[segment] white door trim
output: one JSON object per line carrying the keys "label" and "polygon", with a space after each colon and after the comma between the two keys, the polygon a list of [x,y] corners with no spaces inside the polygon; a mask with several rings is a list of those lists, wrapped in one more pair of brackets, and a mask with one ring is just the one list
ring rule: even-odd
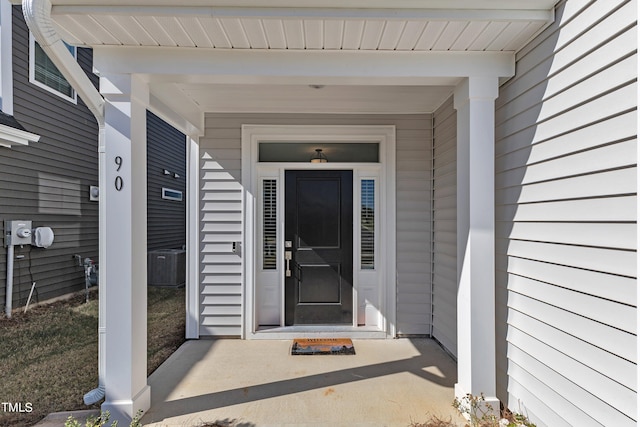
{"label": "white door trim", "polygon": [[199,305],[200,299],[200,244],[201,240],[199,223],[200,213],[200,187],[199,183],[200,171],[199,162],[200,156],[198,136],[186,136],[187,177],[186,230],[187,265],[186,288],[186,315],[185,338],[190,339],[199,339],[200,315]]}
{"label": "white door trim", "polygon": [[[385,337],[394,337],[396,332],[396,250],[395,125],[375,125],[371,126],[353,125],[338,126],[330,125],[307,126],[303,125],[248,125],[242,125],[242,145],[241,149],[243,197],[242,257],[243,265],[243,307],[242,338],[260,338],[256,332],[255,292],[256,272],[255,268],[257,239],[256,233],[258,216],[257,202],[258,182],[258,143],[271,141],[286,142],[338,141],[343,142],[379,142],[381,146],[379,169],[380,179],[381,220],[382,242],[380,253],[380,260],[383,265],[381,304],[382,328]],[[370,163],[329,163],[320,164],[302,163],[268,163],[269,166],[291,169],[354,169],[354,181],[357,177],[356,170],[370,168],[374,165]],[[278,338],[287,338],[287,332],[279,333],[268,333],[269,337]],[[282,242],[278,242],[278,254],[282,251]]]}

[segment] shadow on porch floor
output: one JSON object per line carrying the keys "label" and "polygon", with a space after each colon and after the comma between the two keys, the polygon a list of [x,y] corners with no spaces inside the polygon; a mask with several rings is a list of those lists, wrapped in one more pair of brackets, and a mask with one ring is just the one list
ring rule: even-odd
{"label": "shadow on porch floor", "polygon": [[451,405],[454,397],[453,387],[456,381],[456,364],[434,341],[427,339],[399,339],[395,340],[354,340],[356,356],[290,356],[290,340],[203,340],[187,342],[150,376],[149,381],[152,391],[151,408],[142,420],[145,425],[183,427],[234,419],[237,427],[290,425],[373,426],[408,426],[412,422],[424,422],[431,415],[461,420]]}

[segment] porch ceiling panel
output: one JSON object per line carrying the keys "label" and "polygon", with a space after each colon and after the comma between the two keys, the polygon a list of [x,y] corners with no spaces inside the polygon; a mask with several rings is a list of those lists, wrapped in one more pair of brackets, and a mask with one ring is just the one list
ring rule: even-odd
{"label": "porch ceiling panel", "polygon": [[392,9],[298,8],[263,8],[180,6],[125,6],[57,5],[53,4],[52,16],[67,42],[78,45],[95,46],[148,46],[238,49],[433,51],[514,51],[553,20],[553,9],[547,8],[517,10],[397,8]]}
{"label": "porch ceiling panel", "polygon": [[[474,75],[508,77],[513,73],[513,54],[554,21],[554,0],[186,0],[52,0],[51,18],[66,43],[94,48],[94,67],[104,75],[124,73],[140,74],[149,81],[153,111],[165,118],[181,117],[202,132],[204,112],[400,113],[431,112],[452,94],[454,86],[473,69]],[[311,88],[318,85],[325,86],[321,91]]]}
{"label": "porch ceiling panel", "polygon": [[244,112],[267,111],[275,113],[390,113],[407,114],[433,112],[453,91],[453,87],[449,86],[328,86],[317,89],[304,85],[249,85],[227,84],[178,84],[172,89],[181,92],[176,94],[169,86],[157,86],[158,92],[169,95],[174,100],[181,95],[197,105],[202,111],[213,112]]}

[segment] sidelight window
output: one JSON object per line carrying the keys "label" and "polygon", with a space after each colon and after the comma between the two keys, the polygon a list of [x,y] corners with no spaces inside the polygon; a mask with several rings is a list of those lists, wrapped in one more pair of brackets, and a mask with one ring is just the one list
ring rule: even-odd
{"label": "sidelight window", "polygon": [[374,269],[375,265],[375,180],[371,179],[362,179],[361,184],[361,234],[360,238],[361,242],[361,269]]}
{"label": "sidelight window", "polygon": [[277,266],[277,181],[274,179],[265,179],[263,182],[263,269],[268,270],[275,270]]}

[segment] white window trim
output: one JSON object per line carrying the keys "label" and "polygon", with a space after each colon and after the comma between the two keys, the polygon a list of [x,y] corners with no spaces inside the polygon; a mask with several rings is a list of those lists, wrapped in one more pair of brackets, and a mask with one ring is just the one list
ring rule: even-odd
{"label": "white window trim", "polygon": [[[378,176],[377,173],[366,172],[367,168],[379,170],[380,188],[380,199],[386,201],[379,220],[384,221],[386,238],[378,248],[384,247],[385,255],[380,254],[380,259],[385,261],[383,281],[386,285],[381,291],[381,313],[383,322],[382,329],[386,337],[394,337],[396,332],[396,235],[395,231],[396,217],[395,168],[395,126],[376,125],[368,126],[355,125],[335,126],[328,125],[312,126],[260,125],[242,125],[242,180],[244,189],[243,204],[243,289],[242,293],[243,307],[242,338],[258,338],[260,334],[255,331],[256,309],[255,305],[256,259],[256,249],[260,239],[255,233],[259,230],[258,213],[258,170],[273,169],[272,173],[279,169],[282,176],[284,169],[304,169],[308,168],[333,169],[354,169],[354,201],[359,200],[359,176]],[[380,163],[322,163],[318,164],[302,163],[276,163],[258,164],[258,143],[271,141],[286,142],[315,141],[376,141],[381,143],[381,152]],[[354,205],[354,213],[359,225],[359,206]],[[354,311],[356,308],[358,294],[354,294]],[[354,286],[357,293],[356,277],[354,275]],[[354,232],[354,239],[359,238],[358,232]],[[357,316],[354,312],[354,322],[357,322]],[[283,182],[284,177],[280,176],[279,182]],[[263,177],[272,174],[259,174]],[[281,190],[278,197],[283,197]],[[359,255],[354,261],[359,261]],[[278,247],[279,253],[283,249]],[[355,171],[361,170],[360,174]]]}
{"label": "white window trim", "polygon": [[[77,92],[72,87],[73,94],[72,98],[40,82],[35,79],[35,40],[34,36],[30,32],[29,37],[29,82],[48,92],[53,94],[70,102],[77,105]],[[77,59],[77,48],[73,46],[73,56]]]}
{"label": "white window trim", "polygon": [[199,165],[200,159],[199,138],[195,136],[187,136],[186,152],[187,168],[186,228],[187,268],[186,297],[187,316],[186,323],[186,339],[198,339],[200,335],[200,304],[200,244],[201,240],[199,224],[200,212],[200,195],[199,191],[200,185],[200,170]]}

